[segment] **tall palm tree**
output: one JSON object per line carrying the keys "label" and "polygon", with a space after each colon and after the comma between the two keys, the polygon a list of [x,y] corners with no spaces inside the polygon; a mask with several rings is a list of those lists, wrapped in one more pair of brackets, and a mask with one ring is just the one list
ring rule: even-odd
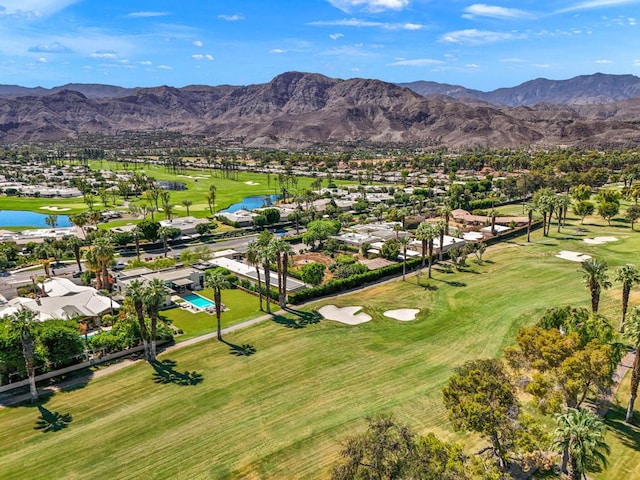
{"label": "tall palm tree", "polygon": [[261,262],[260,255],[260,245],[256,241],[249,243],[246,255],[246,259],[248,264],[255,267],[257,276],[258,283],[259,303],[259,307],[261,311],[263,310],[262,293],[262,285],[260,271],[260,266]]}
{"label": "tall palm tree", "polygon": [[591,297],[591,305],[593,313],[597,313],[598,309],[601,290],[609,288],[612,284],[609,280],[607,272],[607,265],[605,261],[594,259],[587,259],[582,264],[583,277],[585,284],[589,289]]}
{"label": "tall palm tree", "polygon": [[191,215],[190,214],[190,207],[193,203],[192,200],[188,199],[186,199],[182,201],[182,204],[186,207],[187,211],[187,216]]}
{"label": "tall palm tree", "polygon": [[86,233],[83,226],[87,226],[88,220],[86,214],[82,213],[79,214],[70,216],[69,219],[73,224],[81,229],[83,236],[83,237],[86,241]]}
{"label": "tall palm tree", "polygon": [[435,238],[438,234],[437,230],[434,226],[424,220],[418,227],[416,234],[416,238],[422,241],[423,267],[425,262],[424,263],[425,245],[426,245],[428,252],[428,278],[432,278],[432,274],[433,242]]}
{"label": "tall palm tree", "polygon": [[527,213],[528,218],[527,227],[527,243],[530,243],[530,238],[532,219],[533,221],[533,215],[536,210],[535,206],[531,203],[527,203],[523,208],[525,213]]}
{"label": "tall palm tree", "polygon": [[101,265],[97,257],[95,252],[95,248],[92,247],[85,252],[85,262],[87,269],[95,275],[96,283],[96,288],[99,290],[103,289],[102,272]]}
{"label": "tall palm tree", "polygon": [[32,402],[38,401],[38,394],[35,379],[35,369],[34,360],[35,344],[34,331],[37,324],[35,312],[22,307],[18,311],[13,314],[9,315],[9,321],[12,329],[19,334],[22,346],[23,358],[24,356],[26,370],[29,380],[31,398]]}
{"label": "tall palm tree", "polygon": [[156,333],[160,307],[169,293],[169,289],[161,279],[154,278],[147,283],[144,293],[144,300],[147,312],[149,314],[150,322],[150,329],[149,333],[150,341],[150,361],[154,361],[156,357]]}
{"label": "tall palm tree", "polygon": [[449,221],[452,209],[447,205],[443,205],[439,210],[445,224],[445,235],[449,235]]}
{"label": "tall palm tree", "polygon": [[108,234],[95,239],[92,247],[95,258],[100,266],[102,281],[102,287],[111,290],[111,285],[109,282],[108,268],[113,260],[115,252],[112,239]]}
{"label": "tall palm tree", "polygon": [[224,289],[230,288],[230,285],[223,274],[219,271],[208,271],[205,275],[205,286],[209,288],[213,289],[214,295],[215,308],[217,323],[217,339],[221,341],[222,340],[221,325],[221,312],[222,314],[221,291]]}
{"label": "tall palm tree", "polygon": [[443,249],[445,232],[447,229],[447,227],[444,221],[438,221],[435,225],[435,227],[438,233],[439,239],[439,259],[442,263],[443,259]]}
{"label": "tall palm tree", "polygon": [[164,203],[162,208],[166,219],[170,221],[171,221],[173,213],[174,207],[174,205],[170,203]]}
{"label": "tall palm tree", "polygon": [[137,260],[140,261],[140,237],[141,233],[139,228],[137,227],[139,226],[135,226],[132,231],[133,236],[135,244],[136,254]]}
{"label": "tall palm tree", "polygon": [[575,480],[581,480],[587,472],[596,472],[601,470],[602,466],[606,466],[607,462],[606,456],[609,452],[609,447],[604,440],[604,431],[605,427],[601,419],[595,414],[587,410],[570,408],[565,412],[556,416],[557,425],[554,442],[555,446],[561,450],[563,455],[562,466],[562,471],[566,472],[567,462],[570,466],[570,479]]}
{"label": "tall palm tree", "polygon": [[629,300],[630,292],[633,285],[640,283],[640,272],[637,267],[631,264],[627,264],[616,270],[614,280],[617,281],[622,282],[622,314],[620,326],[620,333],[624,332],[624,327]]}
{"label": "tall palm tree", "polygon": [[162,238],[163,244],[163,248],[164,256],[166,259],[168,251],[168,247],[167,240],[171,230],[170,227],[163,226],[158,229],[158,236]]}
{"label": "tall palm tree", "polygon": [[288,256],[294,252],[291,245],[280,237],[273,237],[270,242],[269,246],[275,254],[278,279],[278,296],[280,307],[283,308],[286,306],[286,283],[288,263]]}
{"label": "tall palm tree", "polygon": [[633,418],[634,406],[637,395],[640,382],[640,307],[636,306],[632,310],[629,320],[624,333],[624,337],[630,341],[635,351],[635,357],[632,371],[630,395],[625,420],[626,423],[631,423]]}
{"label": "tall palm tree", "polygon": [[271,314],[271,304],[270,300],[271,288],[270,266],[276,260],[276,256],[270,243],[271,235],[268,231],[263,231],[258,240],[260,247],[259,255],[261,263],[263,267],[265,279],[266,299],[266,310],[268,314]]}
{"label": "tall palm tree", "polygon": [[402,276],[403,281],[405,281],[406,273],[406,258],[407,246],[409,242],[409,238],[405,236],[404,236],[397,238],[397,241],[400,245],[402,247],[403,255],[403,278]]}
{"label": "tall palm tree", "polygon": [[68,250],[73,253],[75,259],[78,267],[78,271],[82,273],[82,263],[81,265],[82,253],[81,248],[84,243],[77,236],[73,235],[66,235],[63,239]]}
{"label": "tall palm tree", "polygon": [[138,279],[133,279],[126,287],[125,293],[132,301],[138,322],[141,337],[144,349],[144,354],[145,360],[150,361],[150,351],[148,341],[148,334],[145,320],[144,307],[146,297],[146,293],[144,283]]}

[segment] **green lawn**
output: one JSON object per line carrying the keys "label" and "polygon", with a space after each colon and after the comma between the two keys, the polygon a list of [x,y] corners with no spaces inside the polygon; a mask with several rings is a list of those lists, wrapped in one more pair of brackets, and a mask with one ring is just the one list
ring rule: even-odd
{"label": "green lawn", "polygon": [[[222,328],[224,328],[265,314],[259,310],[259,299],[255,296],[238,289],[222,291],[222,303],[227,309],[222,313],[221,320]],[[215,331],[216,327],[216,316],[206,313],[192,313],[180,308],[175,308],[161,312],[162,316],[169,320],[176,326],[183,330],[185,335],[176,336],[176,341],[180,342],[191,338]],[[211,289],[206,289],[198,292],[201,295],[213,300],[213,293]]]}
{"label": "green lawn", "polygon": [[[277,189],[276,175],[271,175],[268,182],[266,174],[240,172],[237,179],[222,178],[221,172],[205,170],[186,170],[178,176],[166,171],[163,166],[153,165],[138,165],[138,171],[143,171],[148,175],[158,180],[171,180],[183,182],[187,185],[187,190],[171,192],[171,203],[175,205],[174,216],[186,216],[186,208],[181,201],[188,199],[193,202],[189,209],[191,214],[197,217],[204,217],[210,214],[206,196],[212,183],[217,186],[216,209],[221,210],[247,196],[280,193]],[[76,214],[88,209],[82,198],[66,199],[49,199],[26,197],[12,197],[0,196],[0,209],[11,210],[27,210],[42,213]],[[93,161],[89,163],[93,170],[104,170],[123,171],[122,165],[106,161]],[[309,177],[298,177],[297,191],[309,188],[314,179]],[[67,211],[53,212],[42,209],[43,206],[54,206],[71,209]],[[116,208],[110,203],[104,207],[96,196],[96,204],[95,208]],[[355,184],[356,183],[336,180],[335,183],[341,185]],[[136,203],[144,200],[133,196],[129,201]],[[118,221],[114,221],[109,226],[118,226]],[[163,218],[161,212],[155,217]],[[326,186],[325,180],[322,186]]]}
{"label": "green lawn", "polygon": [[[611,267],[639,260],[640,235],[616,222],[608,228],[601,219],[591,218],[584,227],[588,232],[577,232],[574,224],[544,240],[538,229],[527,246],[523,237],[488,249],[482,267],[471,263],[468,271],[453,273],[434,270],[434,279],[420,287],[413,276],[408,282],[394,281],[305,307],[308,311],[328,303],[339,305],[363,305],[373,321],[353,327],[325,320],[308,326],[291,320],[270,321],[230,334],[225,339],[229,344],[210,341],[172,352],[162,357],[176,362],[175,370],[201,373],[204,382],[193,386],[155,383],[152,368],[141,363],[90,382],[86,387],[56,394],[43,405],[51,412],[70,413],[74,420],[63,430],[47,433],[33,429],[40,412],[33,406],[0,409],[0,423],[9,435],[0,436],[0,471],[3,479],[44,478],[186,478],[325,479],[346,435],[364,427],[364,416],[378,412],[391,412],[421,433],[431,431],[446,439],[464,442],[468,448],[478,448],[478,438],[453,431],[443,410],[440,391],[455,366],[469,359],[496,356],[512,342],[519,326],[532,324],[547,307],[562,305],[589,306],[588,293],[582,282],[579,264],[554,257],[561,250],[574,250],[607,259]],[[611,431],[612,459],[617,459],[600,479],[629,478],[627,465],[637,459],[637,444]],[[417,321],[401,323],[381,316],[384,310],[406,307],[421,308]],[[620,290],[618,284],[602,298],[602,312],[613,318],[618,318]],[[615,235],[620,241],[594,247],[584,243],[583,236]],[[234,356],[234,346],[250,344],[257,350],[252,356]],[[637,304],[640,297],[635,291],[631,303]],[[230,303],[231,297],[224,291],[223,302]]]}

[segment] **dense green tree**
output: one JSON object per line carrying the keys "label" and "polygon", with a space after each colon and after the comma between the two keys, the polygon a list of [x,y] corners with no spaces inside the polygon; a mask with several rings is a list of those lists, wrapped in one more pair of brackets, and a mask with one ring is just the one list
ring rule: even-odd
{"label": "dense green tree", "polygon": [[587,201],[590,199],[592,192],[592,188],[588,185],[583,184],[579,184],[571,188],[570,193],[571,197],[577,202]]}
{"label": "dense green tree", "polygon": [[620,206],[619,203],[613,202],[603,202],[598,205],[598,214],[603,217],[607,221],[610,226],[611,223],[611,219],[619,213]]}
{"label": "dense green tree", "polygon": [[150,242],[155,243],[158,239],[158,232],[161,226],[159,222],[148,220],[142,220],[137,224],[137,228],[143,238]]}
{"label": "dense green tree", "polygon": [[[640,219],[640,206],[638,205],[632,205],[627,208],[627,209],[625,213],[625,219],[631,223],[631,229],[633,230],[634,229],[634,225],[637,220]],[[640,183],[636,184],[640,187]]]}
{"label": "dense green tree", "polygon": [[314,286],[320,285],[323,281],[325,270],[325,265],[321,263],[317,262],[312,262],[304,265],[301,269],[301,278],[303,282],[308,283]]}
{"label": "dense green tree", "polygon": [[500,464],[501,468],[506,469],[508,462],[508,454],[514,441],[514,426],[519,410],[514,388],[499,361],[494,359],[469,361],[454,369],[454,374],[443,389],[444,404],[450,419],[456,429],[469,430],[479,434],[491,443],[492,449]]}
{"label": "dense green tree", "polygon": [[574,214],[581,218],[581,223],[584,223],[584,219],[585,217],[593,214],[595,210],[595,206],[591,201],[581,200],[574,204],[573,209]]}

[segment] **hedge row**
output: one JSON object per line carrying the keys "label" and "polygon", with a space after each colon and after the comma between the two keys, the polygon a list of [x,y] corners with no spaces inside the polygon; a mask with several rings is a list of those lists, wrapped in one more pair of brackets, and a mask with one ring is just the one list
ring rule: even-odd
{"label": "hedge row", "polygon": [[[399,263],[342,279],[333,279],[323,285],[306,289],[296,293],[289,298],[290,303],[295,304],[299,304],[311,299],[341,292],[350,289],[355,288],[367,283],[374,282],[383,278],[389,276],[402,272],[403,266],[403,262]],[[421,264],[421,259],[411,259],[406,262],[407,270],[410,270]]]}

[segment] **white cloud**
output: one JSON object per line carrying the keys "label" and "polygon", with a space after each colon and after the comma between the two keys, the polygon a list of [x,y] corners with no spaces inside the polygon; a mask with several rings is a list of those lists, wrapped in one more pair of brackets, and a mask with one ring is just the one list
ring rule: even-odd
{"label": "white cloud", "polygon": [[400,59],[392,63],[388,64],[388,66],[400,66],[421,67],[442,64],[443,62],[439,60],[433,59],[423,58],[421,59]]}
{"label": "white cloud", "polygon": [[270,54],[281,54],[286,53],[286,50],[278,48],[276,48],[269,51]]}
{"label": "white cloud", "polygon": [[334,34],[330,34],[329,37],[333,40],[337,40],[343,37],[344,37],[344,35],[340,33],[336,33]]}
{"label": "white cloud", "polygon": [[128,17],[133,18],[144,18],[159,17],[171,15],[167,12],[153,11],[139,11],[137,12],[132,12],[127,15]]}
{"label": "white cloud", "polygon": [[148,61],[144,61],[138,62],[141,64],[139,65],[147,66],[151,66],[152,64],[152,62],[147,60]]}
{"label": "white cloud", "polygon": [[89,55],[92,58],[107,59],[111,59],[116,58],[117,55],[116,52],[109,50],[99,50]]}
{"label": "white cloud", "polygon": [[640,0],[591,0],[587,1],[581,2],[569,7],[559,10],[555,13],[563,13],[570,12],[593,9],[612,7],[628,5],[635,4],[640,2]]}
{"label": "white cloud", "polygon": [[165,65],[159,65],[158,64],[157,69],[162,70],[172,70],[173,68],[173,67]]}
{"label": "white cloud", "polygon": [[551,65],[549,64],[532,64],[531,66],[538,68],[547,69],[547,68],[551,68]]}
{"label": "white cloud", "polygon": [[214,57],[212,55],[208,54],[194,54],[190,57],[193,59],[199,61],[205,60],[209,61],[213,61],[214,59]]}
{"label": "white cloud", "polygon": [[358,9],[365,10],[374,13],[381,12],[387,10],[401,10],[405,8],[409,5],[409,0],[328,0],[331,5],[347,13],[353,10]]}
{"label": "white cloud", "polygon": [[635,67],[640,67],[640,59],[636,60],[634,60],[632,64]]}
{"label": "white cloud", "polygon": [[525,60],[520,58],[516,58],[512,57],[513,58],[505,58],[500,60],[500,62],[505,63],[523,63],[527,62]]}
{"label": "white cloud", "polygon": [[14,15],[24,17],[41,17],[50,15],[65,9],[69,6],[79,2],[81,0],[2,0],[0,11],[0,16],[9,15]]}
{"label": "white cloud", "polygon": [[219,18],[226,21],[232,22],[244,20],[244,16],[236,14],[232,15],[228,15],[222,14],[217,16]]}
{"label": "white cloud", "polygon": [[462,17],[470,19],[478,17],[486,17],[504,19],[533,18],[533,15],[528,12],[522,10],[482,4],[474,4],[464,9],[465,13]]}
{"label": "white cloud", "polygon": [[202,41],[198,40],[197,40],[193,42],[193,45],[197,47],[203,47],[203,45],[204,45]]}
{"label": "white cloud", "polygon": [[39,59],[38,57],[38,62],[43,63],[48,63],[48,60],[44,57],[40,57]]}
{"label": "white cloud", "polygon": [[336,26],[357,27],[362,28],[366,27],[371,28],[380,28],[388,30],[398,30],[402,29],[407,30],[418,30],[424,28],[424,25],[413,23],[391,23],[361,20],[356,18],[349,19],[346,19],[330,21],[317,21],[308,23],[308,25],[317,26]]}
{"label": "white cloud", "polygon": [[466,64],[465,67],[470,68],[476,69],[480,67],[478,66],[480,65],[472,63],[470,64]]}
{"label": "white cloud", "polygon": [[497,32],[473,29],[456,31],[445,34],[440,37],[440,42],[449,43],[475,45],[479,45],[509,40],[520,39],[524,38],[524,34]]}
{"label": "white cloud", "polygon": [[39,53],[73,53],[72,49],[56,41],[52,41],[54,42],[39,45],[31,47],[27,50],[30,52]]}
{"label": "white cloud", "polygon": [[612,64],[613,62],[613,61],[606,59],[602,59],[594,61],[596,62],[594,63],[598,64]]}

